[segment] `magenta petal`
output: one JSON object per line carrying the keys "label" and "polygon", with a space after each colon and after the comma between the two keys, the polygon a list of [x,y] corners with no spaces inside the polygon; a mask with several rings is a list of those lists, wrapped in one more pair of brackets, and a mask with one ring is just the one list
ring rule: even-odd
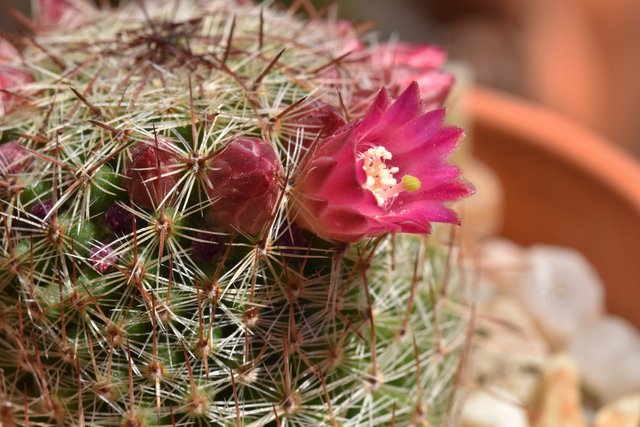
{"label": "magenta petal", "polygon": [[375,140],[379,138],[391,129],[398,127],[409,121],[415,117],[420,113],[421,101],[419,94],[419,87],[414,81],[399,97],[384,114],[372,130],[367,135],[367,140]]}
{"label": "magenta petal", "polygon": [[425,202],[424,200],[404,205],[398,212],[392,212],[384,219],[388,221],[399,222],[411,222],[424,225],[433,222],[450,223],[459,224],[459,219],[456,212],[440,203],[434,202]]}
{"label": "magenta petal", "polygon": [[445,162],[440,162],[430,165],[429,164],[421,165],[417,162],[401,170],[403,174],[415,176],[421,181],[421,187],[418,191],[411,193],[402,193],[397,197],[402,198],[412,198],[419,197],[420,192],[428,191],[443,184],[456,179],[460,176],[461,172],[460,168]]}
{"label": "magenta petal", "polygon": [[57,25],[63,23],[67,30],[77,28],[85,23],[94,10],[92,2],[85,0],[33,0],[33,12],[36,23],[40,28],[48,29]]}
{"label": "magenta petal", "polygon": [[429,199],[437,201],[452,201],[472,195],[475,191],[474,187],[466,181],[462,180],[444,183],[430,190],[428,193]]}
{"label": "magenta petal", "polygon": [[361,138],[378,124],[382,118],[389,105],[389,99],[387,91],[383,89],[377,95],[371,107],[365,115],[360,121],[357,126],[357,128],[353,133],[352,137]]}
{"label": "magenta petal", "polygon": [[33,160],[31,153],[24,148],[21,144],[16,141],[8,141],[0,146],[0,176],[4,176],[6,174],[18,174],[27,170],[31,164]]}
{"label": "magenta petal", "polygon": [[0,62],[9,62],[16,58],[19,54],[15,47],[10,43],[6,40],[0,37]]}
{"label": "magenta petal", "polygon": [[36,21],[43,26],[51,26],[60,22],[64,15],[70,7],[66,0],[35,0],[35,12],[37,16]]}
{"label": "magenta petal", "polygon": [[334,208],[327,209],[323,216],[323,221],[332,224],[333,234],[332,238],[336,239],[339,235],[343,239],[349,239],[349,241],[353,241],[358,240],[367,233],[369,222],[367,218],[355,209],[348,207],[336,207]]}
{"label": "magenta petal", "polygon": [[396,228],[393,232],[401,232],[419,234],[429,234],[431,231],[431,224],[427,216],[421,215],[415,212],[411,215],[399,215],[395,216],[389,215],[384,218],[384,222],[393,224]]}
{"label": "magenta petal", "polygon": [[320,157],[310,163],[304,178],[305,186],[312,188],[319,188],[324,185],[327,176],[336,165],[336,160],[330,157]]}
{"label": "magenta petal", "polygon": [[[409,151],[418,148],[421,144],[430,143],[441,129],[445,113],[444,109],[436,109],[425,114],[409,122],[385,135],[385,141],[379,141],[381,145],[389,147],[393,154],[395,159],[394,163],[399,165],[397,161],[398,156]],[[412,152],[413,161],[415,161],[415,153]]]}
{"label": "magenta petal", "polygon": [[435,69],[441,66],[445,61],[447,56],[445,51],[438,47],[430,45],[415,44],[402,42],[386,43],[380,45],[372,52],[372,56],[385,67],[407,67],[418,70],[424,70]]}
{"label": "magenta petal", "polygon": [[441,103],[444,101],[454,83],[455,79],[451,74],[438,71],[434,71],[415,76],[414,78],[420,86],[420,95],[423,99],[437,101]]}
{"label": "magenta petal", "polygon": [[349,146],[345,146],[345,150],[333,157],[322,157],[315,159],[308,165],[306,174],[303,180],[305,191],[316,193],[321,197],[331,196],[332,200],[337,204],[341,204],[358,203],[363,196],[361,185],[357,180],[356,172],[353,169],[336,167],[337,164],[347,162],[351,163],[354,155]]}
{"label": "magenta petal", "polygon": [[446,59],[446,52],[442,49],[434,46],[426,45],[415,45],[405,44],[399,48],[404,48],[405,52],[410,53],[406,59],[406,64],[417,69],[434,69],[443,65]]}
{"label": "magenta petal", "polygon": [[461,129],[453,127],[446,127],[441,129],[434,137],[425,141],[422,145],[415,147],[410,151],[398,153],[394,151],[394,164],[401,168],[405,174],[409,174],[418,176],[421,169],[428,170],[443,162],[452,154],[459,143],[463,133]]}

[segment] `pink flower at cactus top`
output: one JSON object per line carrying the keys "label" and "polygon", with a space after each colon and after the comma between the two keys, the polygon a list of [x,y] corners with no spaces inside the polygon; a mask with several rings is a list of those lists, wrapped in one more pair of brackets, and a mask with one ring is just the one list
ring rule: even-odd
{"label": "pink flower at cactus top", "polygon": [[293,186],[296,220],[300,225],[325,239],[344,242],[354,242],[366,237],[398,232],[428,234],[431,230],[431,222],[460,223],[457,215],[444,204],[474,193],[472,186],[462,179],[460,170],[446,161],[456,147],[463,133],[459,128],[443,126],[444,110],[439,109],[423,113],[419,85],[414,82],[392,104],[386,89],[380,92],[367,114],[319,142],[312,148]]}
{"label": "pink flower at cactus top", "polygon": [[0,37],[0,116],[10,112],[20,100],[20,97],[14,93],[14,90],[26,84],[30,83],[34,80],[31,75],[14,64],[19,54],[15,47],[5,40]]}
{"label": "pink flower at cactus top", "polygon": [[69,7],[69,3],[65,0],[36,0],[34,3],[34,8],[40,25],[46,26],[50,26],[54,25],[60,21]]}
{"label": "pink flower at cactus top", "polygon": [[31,75],[17,68],[7,65],[0,64],[0,116],[9,112],[20,102],[20,96],[14,92],[19,88],[33,81]]}
{"label": "pink flower at cactus top", "polygon": [[371,52],[371,58],[374,66],[381,68],[386,77],[391,83],[390,90],[392,95],[396,95],[405,87],[414,81],[418,83],[420,90],[420,96],[428,107],[435,107],[442,105],[454,82],[454,76],[440,69],[446,60],[446,52],[440,48],[433,46],[398,42],[381,44]]}
{"label": "pink flower at cactus top", "polygon": [[37,27],[47,29],[53,27],[64,21],[65,28],[74,29],[84,24],[94,8],[90,1],[84,0],[31,0]]}
{"label": "pink flower at cactus top", "polygon": [[8,174],[18,174],[27,170],[32,160],[31,155],[21,144],[16,141],[10,141],[0,145],[0,177],[6,176]]}
{"label": "pink flower at cactus top", "polygon": [[7,63],[12,61],[13,59],[18,57],[19,53],[13,45],[6,40],[0,37],[0,63]]}

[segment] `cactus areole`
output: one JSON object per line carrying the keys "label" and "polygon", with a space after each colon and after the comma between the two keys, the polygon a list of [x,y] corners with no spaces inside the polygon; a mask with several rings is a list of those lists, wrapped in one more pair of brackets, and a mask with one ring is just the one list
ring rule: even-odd
{"label": "cactus areole", "polygon": [[427,238],[438,222],[458,224],[458,217],[448,204],[473,193],[459,169],[448,162],[463,132],[443,124],[442,102],[454,79],[439,68],[445,56],[438,48],[380,43],[351,24],[306,8],[283,10],[272,5],[230,0],[132,1],[115,8],[97,8],[83,0],[39,0],[28,36],[0,44],[0,426],[81,426],[440,426],[454,420],[457,377],[463,360],[466,325],[463,273],[449,253],[452,247]]}

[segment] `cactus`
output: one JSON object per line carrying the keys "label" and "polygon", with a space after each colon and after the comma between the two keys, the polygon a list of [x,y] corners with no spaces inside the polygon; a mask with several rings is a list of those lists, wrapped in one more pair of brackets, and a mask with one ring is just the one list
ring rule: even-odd
{"label": "cactus", "polygon": [[[42,2],[34,34],[20,41],[21,50],[2,58],[1,68],[28,78],[2,88],[0,160],[0,425],[156,426],[167,425],[255,426],[439,426],[451,421],[468,325],[462,280],[448,246],[423,236],[435,221],[456,223],[457,217],[442,204],[470,194],[471,189],[445,161],[461,136],[459,130],[442,126],[442,111],[424,112],[439,103],[450,82],[434,63],[423,69],[422,81],[434,74],[437,97],[429,98],[418,86],[393,81],[392,66],[371,53],[378,43],[370,35],[368,48],[351,25],[318,15],[304,21],[293,11],[224,0],[132,2],[117,9],[99,9],[78,1]],[[400,150],[366,150],[368,169],[346,167],[335,145],[373,140],[375,132],[385,141],[419,141],[429,152],[418,161],[430,169],[392,178],[399,169],[385,164],[403,156]],[[45,16],[47,2],[56,5],[55,13]],[[353,185],[367,171],[367,185]],[[406,199],[402,213],[394,205]]]}

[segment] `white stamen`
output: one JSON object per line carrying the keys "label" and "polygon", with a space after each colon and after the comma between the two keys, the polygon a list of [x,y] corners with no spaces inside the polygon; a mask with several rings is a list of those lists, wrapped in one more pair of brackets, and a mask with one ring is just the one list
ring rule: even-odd
{"label": "white stamen", "polygon": [[368,177],[363,187],[373,193],[379,207],[386,204],[388,200],[398,194],[402,189],[402,185],[398,183],[394,176],[400,169],[396,167],[388,167],[384,162],[392,159],[392,153],[382,146],[377,146],[362,153],[363,163],[363,169]]}
{"label": "white stamen", "polygon": [[367,177],[366,181],[363,187],[371,192],[376,199],[378,206],[382,207],[386,204],[398,194],[404,191],[413,192],[418,190],[421,186],[421,182],[417,177],[409,175],[404,175],[399,183],[393,175],[399,172],[399,167],[388,167],[385,161],[393,159],[392,153],[382,146],[375,146],[360,154],[363,161],[363,169]]}

